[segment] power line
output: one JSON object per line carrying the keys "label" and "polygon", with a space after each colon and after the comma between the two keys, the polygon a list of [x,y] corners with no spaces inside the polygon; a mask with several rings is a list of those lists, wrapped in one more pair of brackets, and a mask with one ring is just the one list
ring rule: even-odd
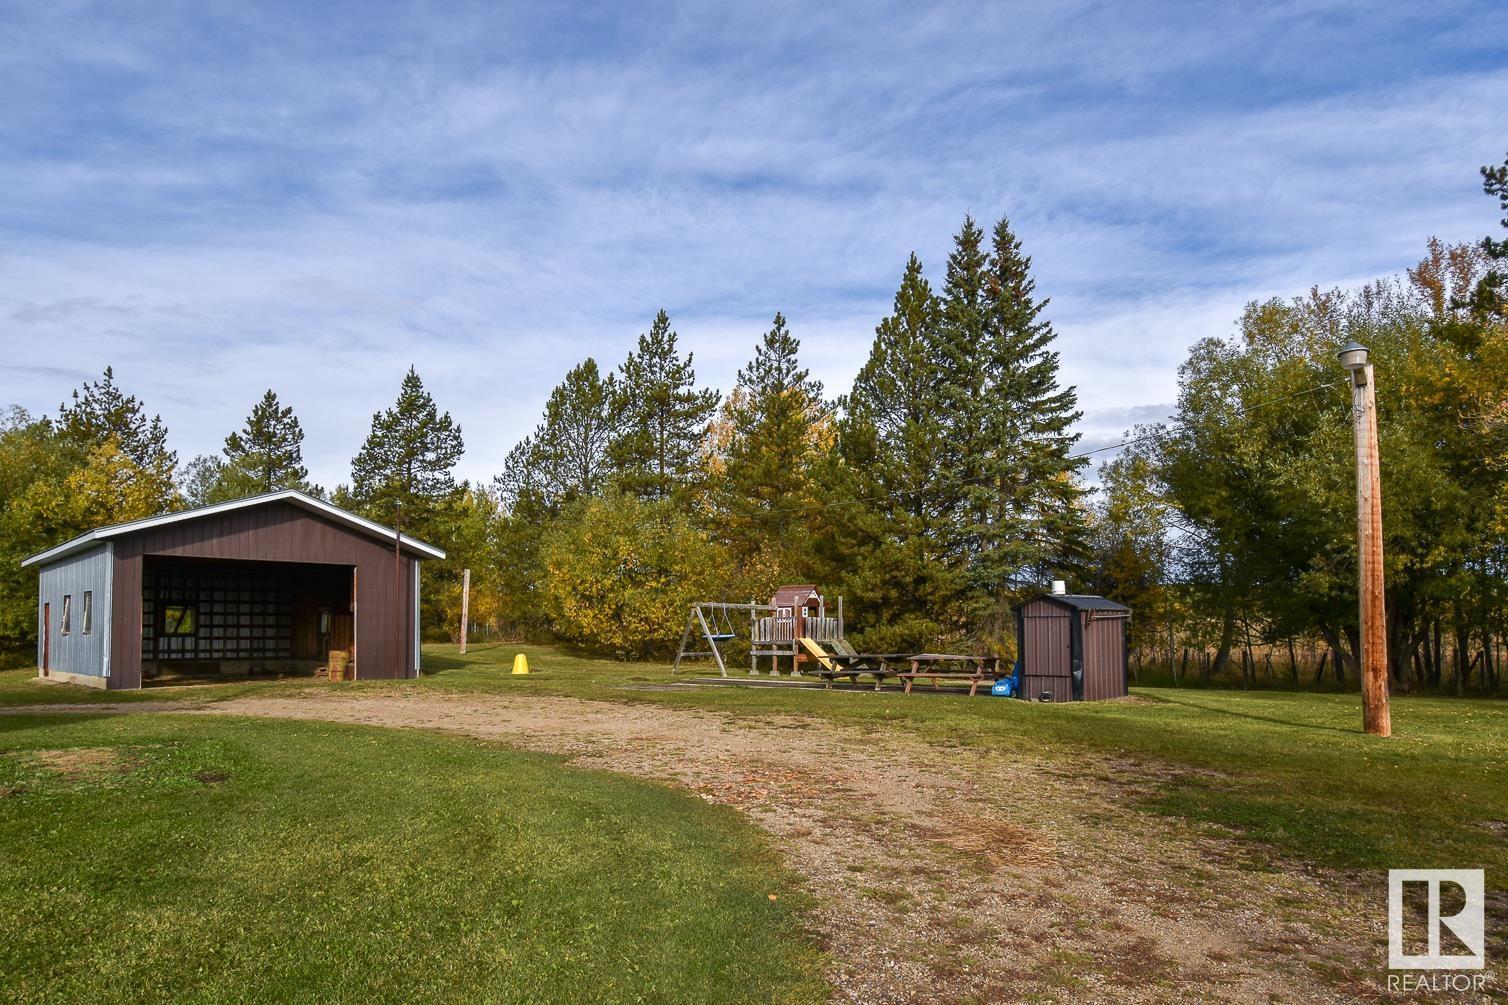
{"label": "power line", "polygon": [[[1316,391],[1344,385],[1343,380],[1316,385],[1294,393],[1253,403],[1236,409],[1236,416],[1244,416],[1262,407],[1310,394]],[[1099,447],[1069,455],[1069,459],[1079,459],[1093,454],[1117,449],[1162,435],[1163,429],[1154,431],[1113,444]],[[1181,420],[1173,420],[1168,425],[1175,426],[1183,424]]]}

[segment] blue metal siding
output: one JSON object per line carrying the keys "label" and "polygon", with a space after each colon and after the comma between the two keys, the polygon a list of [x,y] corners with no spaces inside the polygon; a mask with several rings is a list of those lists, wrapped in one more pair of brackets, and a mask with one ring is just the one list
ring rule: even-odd
{"label": "blue metal siding", "polygon": [[[113,570],[113,546],[107,543],[69,556],[42,568],[39,577],[37,666],[41,667],[43,635],[41,621],[44,605],[51,605],[49,670],[92,676],[109,677]],[[62,612],[64,596],[71,597],[71,630],[66,636],[62,632]],[[91,631],[84,633],[84,592],[91,592]]]}

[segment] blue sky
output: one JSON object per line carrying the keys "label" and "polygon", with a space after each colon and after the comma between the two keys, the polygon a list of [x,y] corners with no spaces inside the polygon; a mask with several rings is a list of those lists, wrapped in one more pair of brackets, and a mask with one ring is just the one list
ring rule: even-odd
{"label": "blue sky", "polygon": [[174,4],[0,3],[0,398],[45,413],[104,364],[166,420],[182,458],[215,450],[268,386],[299,411],[312,474],[327,485],[344,479],[373,411],[390,403],[410,362],[466,432],[465,477],[489,480],[565,371],[587,355],[616,366],[659,307],[666,307],[707,384],[727,389],[776,309],[785,312],[813,371],[835,394],[849,386],[913,250],[936,282],[960,219],[1009,217],[1026,244],[1059,334],[1064,377],[1080,388],[1086,446],[1112,442],[1129,423],[1165,414],[1187,346],[1203,336],[1228,334],[1244,302],[1398,272],[1421,257],[1427,236],[1472,241],[1495,229],[1495,203],[1481,194],[1476,169],[1508,150],[1508,24],[1497,4],[897,4]]}

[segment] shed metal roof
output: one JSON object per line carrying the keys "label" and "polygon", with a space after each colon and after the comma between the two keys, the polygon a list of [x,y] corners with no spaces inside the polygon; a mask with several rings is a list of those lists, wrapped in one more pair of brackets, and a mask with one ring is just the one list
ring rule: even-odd
{"label": "shed metal roof", "polygon": [[1130,613],[1131,608],[1100,596],[1090,595],[1068,595],[1045,593],[1015,606],[1018,609],[1039,600],[1046,600],[1076,610],[1116,611]]}
{"label": "shed metal roof", "polygon": [[406,535],[401,536],[394,530],[300,491],[288,489],[95,529],[57,546],[27,558],[20,564],[24,567],[48,563],[63,558],[98,542],[165,525],[188,521],[250,507],[277,502],[285,502],[327,518],[362,533],[391,542],[398,541],[403,548],[433,559],[442,559],[447,556],[443,550]]}

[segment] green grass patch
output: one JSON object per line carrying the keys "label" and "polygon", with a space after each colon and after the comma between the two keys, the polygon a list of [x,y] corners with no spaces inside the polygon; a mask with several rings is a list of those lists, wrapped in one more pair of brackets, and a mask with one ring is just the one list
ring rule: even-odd
{"label": "green grass patch", "polygon": [[[753,719],[781,714],[819,717],[865,730],[898,730],[944,747],[986,751],[1004,761],[1020,753],[1046,757],[1068,773],[1087,771],[1133,782],[1145,790],[1134,803],[1144,810],[1218,825],[1297,860],[1348,869],[1400,867],[1478,867],[1488,869],[1488,884],[1500,888],[1508,871],[1508,704],[1500,699],[1398,696],[1392,702],[1395,736],[1386,740],[1362,735],[1358,694],[1134,688],[1141,701],[1051,705],[950,695],[738,688],[663,689],[675,679],[668,665],[595,659],[553,647],[486,644],[461,657],[454,646],[426,646],[424,677],[420,680],[329,685],[267,682],[146,690],[145,698],[207,700],[318,687],[361,693],[423,692],[577,697],[711,710]],[[95,693],[0,673],[0,704],[99,700]],[[509,673],[515,652],[527,653],[534,673],[516,677]],[[683,671],[682,679],[716,672],[704,663]],[[1104,761],[1126,763],[1105,773]]]}
{"label": "green grass patch", "polygon": [[0,927],[0,968],[10,1000],[92,1001],[523,1002],[804,1002],[825,1000],[818,956],[798,927],[802,898],[762,836],[734,812],[654,784],[563,766],[559,760],[422,732],[264,720],[71,714],[0,716]]}
{"label": "green grass patch", "polygon": [[[1006,761],[1016,752],[1045,756],[1070,774],[1085,770],[1083,756],[1123,763],[1110,773],[1151,791],[1133,803],[1144,810],[1216,825],[1296,860],[1345,869],[1404,867],[1478,867],[1488,869],[1488,883],[1501,889],[1508,867],[1503,827],[1508,826],[1508,702],[1498,699],[1397,696],[1391,702],[1395,735],[1385,740],[1361,734],[1360,695],[1269,691],[1234,691],[1134,688],[1141,701],[1051,704],[949,695],[734,688],[643,690],[635,679],[673,680],[666,665],[615,663],[542,647],[494,646],[459,656],[453,647],[436,646],[426,652],[426,678],[409,686],[456,692],[565,695],[708,709],[749,717],[781,713],[818,716],[862,729],[896,729],[944,747],[991,751]],[[513,653],[523,650],[540,673],[518,678],[508,675]],[[716,673],[699,664],[683,677]]]}

